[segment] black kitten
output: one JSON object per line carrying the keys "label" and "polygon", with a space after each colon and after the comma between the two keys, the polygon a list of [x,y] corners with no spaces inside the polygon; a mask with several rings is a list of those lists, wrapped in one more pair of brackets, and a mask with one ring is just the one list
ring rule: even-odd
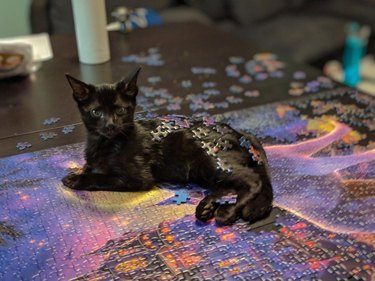
{"label": "black kitten", "polygon": [[[153,119],[133,120],[138,90],[137,83],[138,70],[132,77],[114,84],[90,85],[66,75],[73,91],[73,96],[81,113],[83,122],[88,132],[88,137],[85,154],[86,164],[81,173],[67,175],[62,181],[67,187],[82,190],[135,191],[147,190],[161,182],[182,183],[193,182],[213,191],[197,205],[196,218],[206,221],[214,217],[220,224],[230,224],[240,217],[249,221],[255,221],[268,215],[271,210],[273,194],[265,153],[259,141],[252,135],[238,132],[224,124],[215,124],[207,119],[198,120],[180,116],[169,116]],[[218,199],[227,194],[237,194],[236,203],[219,204]]]}

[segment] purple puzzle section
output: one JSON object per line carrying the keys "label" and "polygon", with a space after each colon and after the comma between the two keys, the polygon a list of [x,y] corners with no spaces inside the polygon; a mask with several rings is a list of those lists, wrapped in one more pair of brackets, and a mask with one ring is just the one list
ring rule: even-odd
{"label": "purple puzzle section", "polygon": [[275,193],[275,206],[285,210],[271,223],[276,225],[260,232],[241,221],[230,227],[218,227],[214,222],[198,223],[194,216],[195,207],[206,191],[195,185],[181,186],[164,185],[147,192],[128,193],[72,191],[62,186],[60,179],[68,172],[79,168],[83,163],[83,144],[77,144],[0,159],[0,280],[259,280],[373,280],[375,273],[374,244],[375,240],[374,199],[375,154],[374,135],[375,103],[373,98],[347,90],[335,90],[330,93],[292,101],[226,113],[215,118],[230,123],[234,128],[255,132],[265,144],[270,165]]}
{"label": "purple puzzle section", "polygon": [[374,234],[375,226],[375,220],[373,214],[375,210],[375,129],[374,125],[375,115],[375,98],[344,89],[307,99],[285,103],[280,103],[268,106],[266,113],[264,107],[253,108],[233,113],[226,113],[220,120],[225,121],[237,128],[251,131],[266,142],[265,148],[269,162],[276,196],[274,205],[296,214],[328,230],[343,233],[363,233]]}

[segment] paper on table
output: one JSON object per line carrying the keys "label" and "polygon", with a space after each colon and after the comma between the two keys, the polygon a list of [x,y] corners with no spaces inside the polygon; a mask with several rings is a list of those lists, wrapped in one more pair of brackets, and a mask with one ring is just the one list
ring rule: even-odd
{"label": "paper on table", "polygon": [[24,43],[29,44],[32,46],[33,52],[33,60],[36,61],[44,61],[53,58],[53,52],[51,47],[50,38],[48,34],[46,33],[41,33],[39,34],[35,34],[23,36],[12,37],[4,38],[0,38],[0,44],[3,43]]}

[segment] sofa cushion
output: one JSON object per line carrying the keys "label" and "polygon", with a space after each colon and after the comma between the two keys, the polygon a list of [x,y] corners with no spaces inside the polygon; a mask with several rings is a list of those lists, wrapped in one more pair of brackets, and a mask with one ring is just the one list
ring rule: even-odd
{"label": "sofa cushion", "polygon": [[217,20],[222,19],[228,16],[229,10],[228,12],[226,1],[224,0],[186,0],[185,2],[189,5],[197,9],[202,11],[206,14],[212,19]]}
{"label": "sofa cushion", "polygon": [[172,0],[120,0],[106,0],[107,11],[112,11],[116,8],[120,6],[125,6],[129,8],[136,8],[143,7],[156,10],[161,10],[167,8],[171,6],[173,2]]}
{"label": "sofa cushion", "polygon": [[246,25],[261,20],[268,18],[282,11],[287,9],[287,3],[283,0],[230,0],[229,3],[233,19],[237,21],[242,25]]}
{"label": "sofa cushion", "polygon": [[308,14],[287,14],[268,21],[262,24],[245,26],[240,29],[239,34],[245,37],[256,43],[267,51],[275,52],[303,62],[310,62],[329,54],[333,51],[338,49],[344,46],[345,38],[345,26],[348,21],[326,16],[320,16]]}
{"label": "sofa cushion", "polygon": [[337,17],[345,18],[349,21],[356,21],[362,24],[366,24],[370,25],[375,30],[375,1],[371,0],[335,0],[325,1],[320,0],[318,1],[313,1],[306,9],[306,11]]}
{"label": "sofa cushion", "polygon": [[207,25],[211,25],[212,23],[211,19],[204,13],[201,11],[197,9],[191,7],[185,6],[180,6],[176,7],[173,7],[160,11],[160,15],[164,23],[168,23],[189,22],[196,22],[201,23]]}

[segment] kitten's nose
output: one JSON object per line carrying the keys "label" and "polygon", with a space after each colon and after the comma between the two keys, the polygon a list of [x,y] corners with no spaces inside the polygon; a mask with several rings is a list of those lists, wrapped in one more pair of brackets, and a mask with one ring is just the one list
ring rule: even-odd
{"label": "kitten's nose", "polygon": [[104,131],[107,136],[111,137],[115,135],[116,133],[116,129],[114,125],[112,124],[110,124],[105,127],[105,131]]}
{"label": "kitten's nose", "polygon": [[114,130],[115,128],[114,124],[110,124],[105,127],[110,131]]}
{"label": "kitten's nose", "polygon": [[112,118],[109,118],[106,123],[106,127],[109,129],[114,129],[115,127],[114,122]]}

